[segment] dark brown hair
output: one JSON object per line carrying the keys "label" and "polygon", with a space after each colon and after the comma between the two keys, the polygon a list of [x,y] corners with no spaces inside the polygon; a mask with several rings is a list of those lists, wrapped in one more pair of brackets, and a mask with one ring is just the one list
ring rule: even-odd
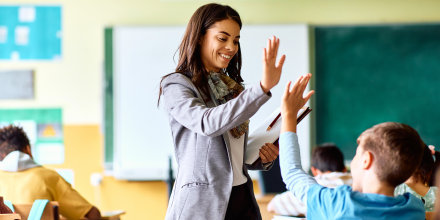
{"label": "dark brown hair", "polygon": [[21,127],[19,127],[12,125],[11,125],[1,128],[0,128],[0,160],[3,160],[5,156],[6,156],[11,152],[16,151],[20,151],[24,152],[25,148],[30,145],[29,140],[26,134]]}
{"label": "dark brown hair", "polygon": [[[217,22],[227,19],[231,19],[236,21],[241,30],[242,24],[239,13],[229,6],[211,3],[199,7],[194,13],[188,23],[185,33],[179,48],[179,60],[175,71],[186,76],[191,79],[195,86],[207,94],[207,80],[205,75],[207,74],[206,70],[202,62],[201,55],[200,42],[202,38],[206,33],[209,28]],[[226,69],[226,74],[238,83],[242,83],[241,70],[242,65],[240,44],[238,44],[238,51],[229,63]],[[160,96],[162,92],[162,86],[160,86],[158,105],[160,100]],[[170,75],[170,73],[161,78],[165,78]]]}
{"label": "dark brown hair", "polygon": [[386,122],[374,126],[363,132],[360,137],[363,137],[363,150],[371,152],[374,158],[374,168],[379,180],[388,184],[394,187],[402,183],[408,179],[419,165],[422,158],[423,152],[425,145],[416,130],[405,124],[393,122]]}
{"label": "dark brown hair", "polygon": [[412,175],[415,179],[415,180],[424,184],[428,186],[434,186],[434,175],[435,171],[439,165],[440,164],[439,159],[440,161],[440,152],[435,151],[433,155],[431,151],[425,144],[425,146],[422,159],[420,164],[417,169],[416,169]]}
{"label": "dark brown hair", "polygon": [[344,158],[342,153],[337,146],[333,144],[327,143],[328,144],[324,144],[317,146],[314,150],[313,148],[312,157],[312,161],[311,165],[322,172],[343,172],[345,168],[344,162]]}

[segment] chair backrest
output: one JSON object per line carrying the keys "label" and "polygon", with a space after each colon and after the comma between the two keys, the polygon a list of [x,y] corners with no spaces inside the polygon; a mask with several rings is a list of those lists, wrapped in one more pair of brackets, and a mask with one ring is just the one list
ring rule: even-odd
{"label": "chair backrest", "polygon": [[19,214],[15,213],[10,213],[12,214],[0,214],[0,220],[21,220],[21,216]]}
{"label": "chair backrest", "polygon": [[[59,213],[58,206],[59,208],[58,202],[53,201],[49,201],[45,207],[41,216],[41,220],[59,220]],[[31,220],[37,220],[35,219],[28,219],[31,212],[31,211],[33,204],[14,204],[15,213],[18,213],[21,217],[21,219],[26,220],[26,219]]]}

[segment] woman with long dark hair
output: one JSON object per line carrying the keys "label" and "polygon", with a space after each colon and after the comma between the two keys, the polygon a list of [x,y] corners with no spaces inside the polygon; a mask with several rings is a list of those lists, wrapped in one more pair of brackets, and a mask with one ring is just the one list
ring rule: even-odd
{"label": "woman with long dark hair", "polygon": [[217,4],[207,4],[198,8],[191,18],[179,48],[179,60],[175,72],[164,76],[161,82],[160,97],[164,108],[168,115],[173,137],[175,153],[178,165],[177,177],[172,192],[167,211],[166,219],[261,219],[261,215],[254,196],[252,182],[248,174],[248,169],[268,170],[278,155],[278,148],[270,143],[262,147],[259,152],[260,158],[251,164],[245,164],[245,151],[247,140],[249,119],[271,96],[270,90],[279,82],[282,68],[285,58],[284,54],[276,64],[279,41],[276,37],[268,40],[268,44],[263,53],[263,72],[260,84],[243,88],[240,72],[241,68],[240,33],[242,25],[239,14],[229,6]]}

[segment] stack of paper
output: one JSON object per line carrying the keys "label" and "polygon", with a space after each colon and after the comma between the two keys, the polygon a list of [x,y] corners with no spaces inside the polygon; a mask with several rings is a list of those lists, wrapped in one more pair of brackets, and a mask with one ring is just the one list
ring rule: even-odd
{"label": "stack of paper", "polygon": [[275,216],[271,219],[274,220],[290,220],[297,219],[306,220],[306,217],[301,217],[289,216],[277,215],[273,215]]}
{"label": "stack of paper", "polygon": [[[280,115],[280,108],[278,107],[275,111],[270,114],[262,124],[261,124],[249,135],[248,140],[247,146],[245,154],[245,164],[253,164],[259,157],[259,149],[266,143],[273,143],[279,138],[281,127],[282,117],[280,116],[277,120],[277,116]],[[298,112],[298,121],[302,120],[312,109],[304,107]],[[269,130],[268,128],[271,124],[271,128]]]}

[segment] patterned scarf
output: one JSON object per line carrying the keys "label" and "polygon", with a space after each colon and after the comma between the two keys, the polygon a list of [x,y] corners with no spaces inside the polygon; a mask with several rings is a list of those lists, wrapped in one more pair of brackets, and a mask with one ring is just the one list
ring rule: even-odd
{"label": "patterned scarf", "polygon": [[[236,82],[224,73],[219,73],[211,72],[208,76],[208,81],[209,87],[214,96],[215,100],[214,100],[218,105],[223,104],[232,99],[236,97],[244,90],[243,86]],[[239,138],[248,131],[249,124],[249,120],[248,120],[238,126],[231,129],[230,132],[234,138]]]}

